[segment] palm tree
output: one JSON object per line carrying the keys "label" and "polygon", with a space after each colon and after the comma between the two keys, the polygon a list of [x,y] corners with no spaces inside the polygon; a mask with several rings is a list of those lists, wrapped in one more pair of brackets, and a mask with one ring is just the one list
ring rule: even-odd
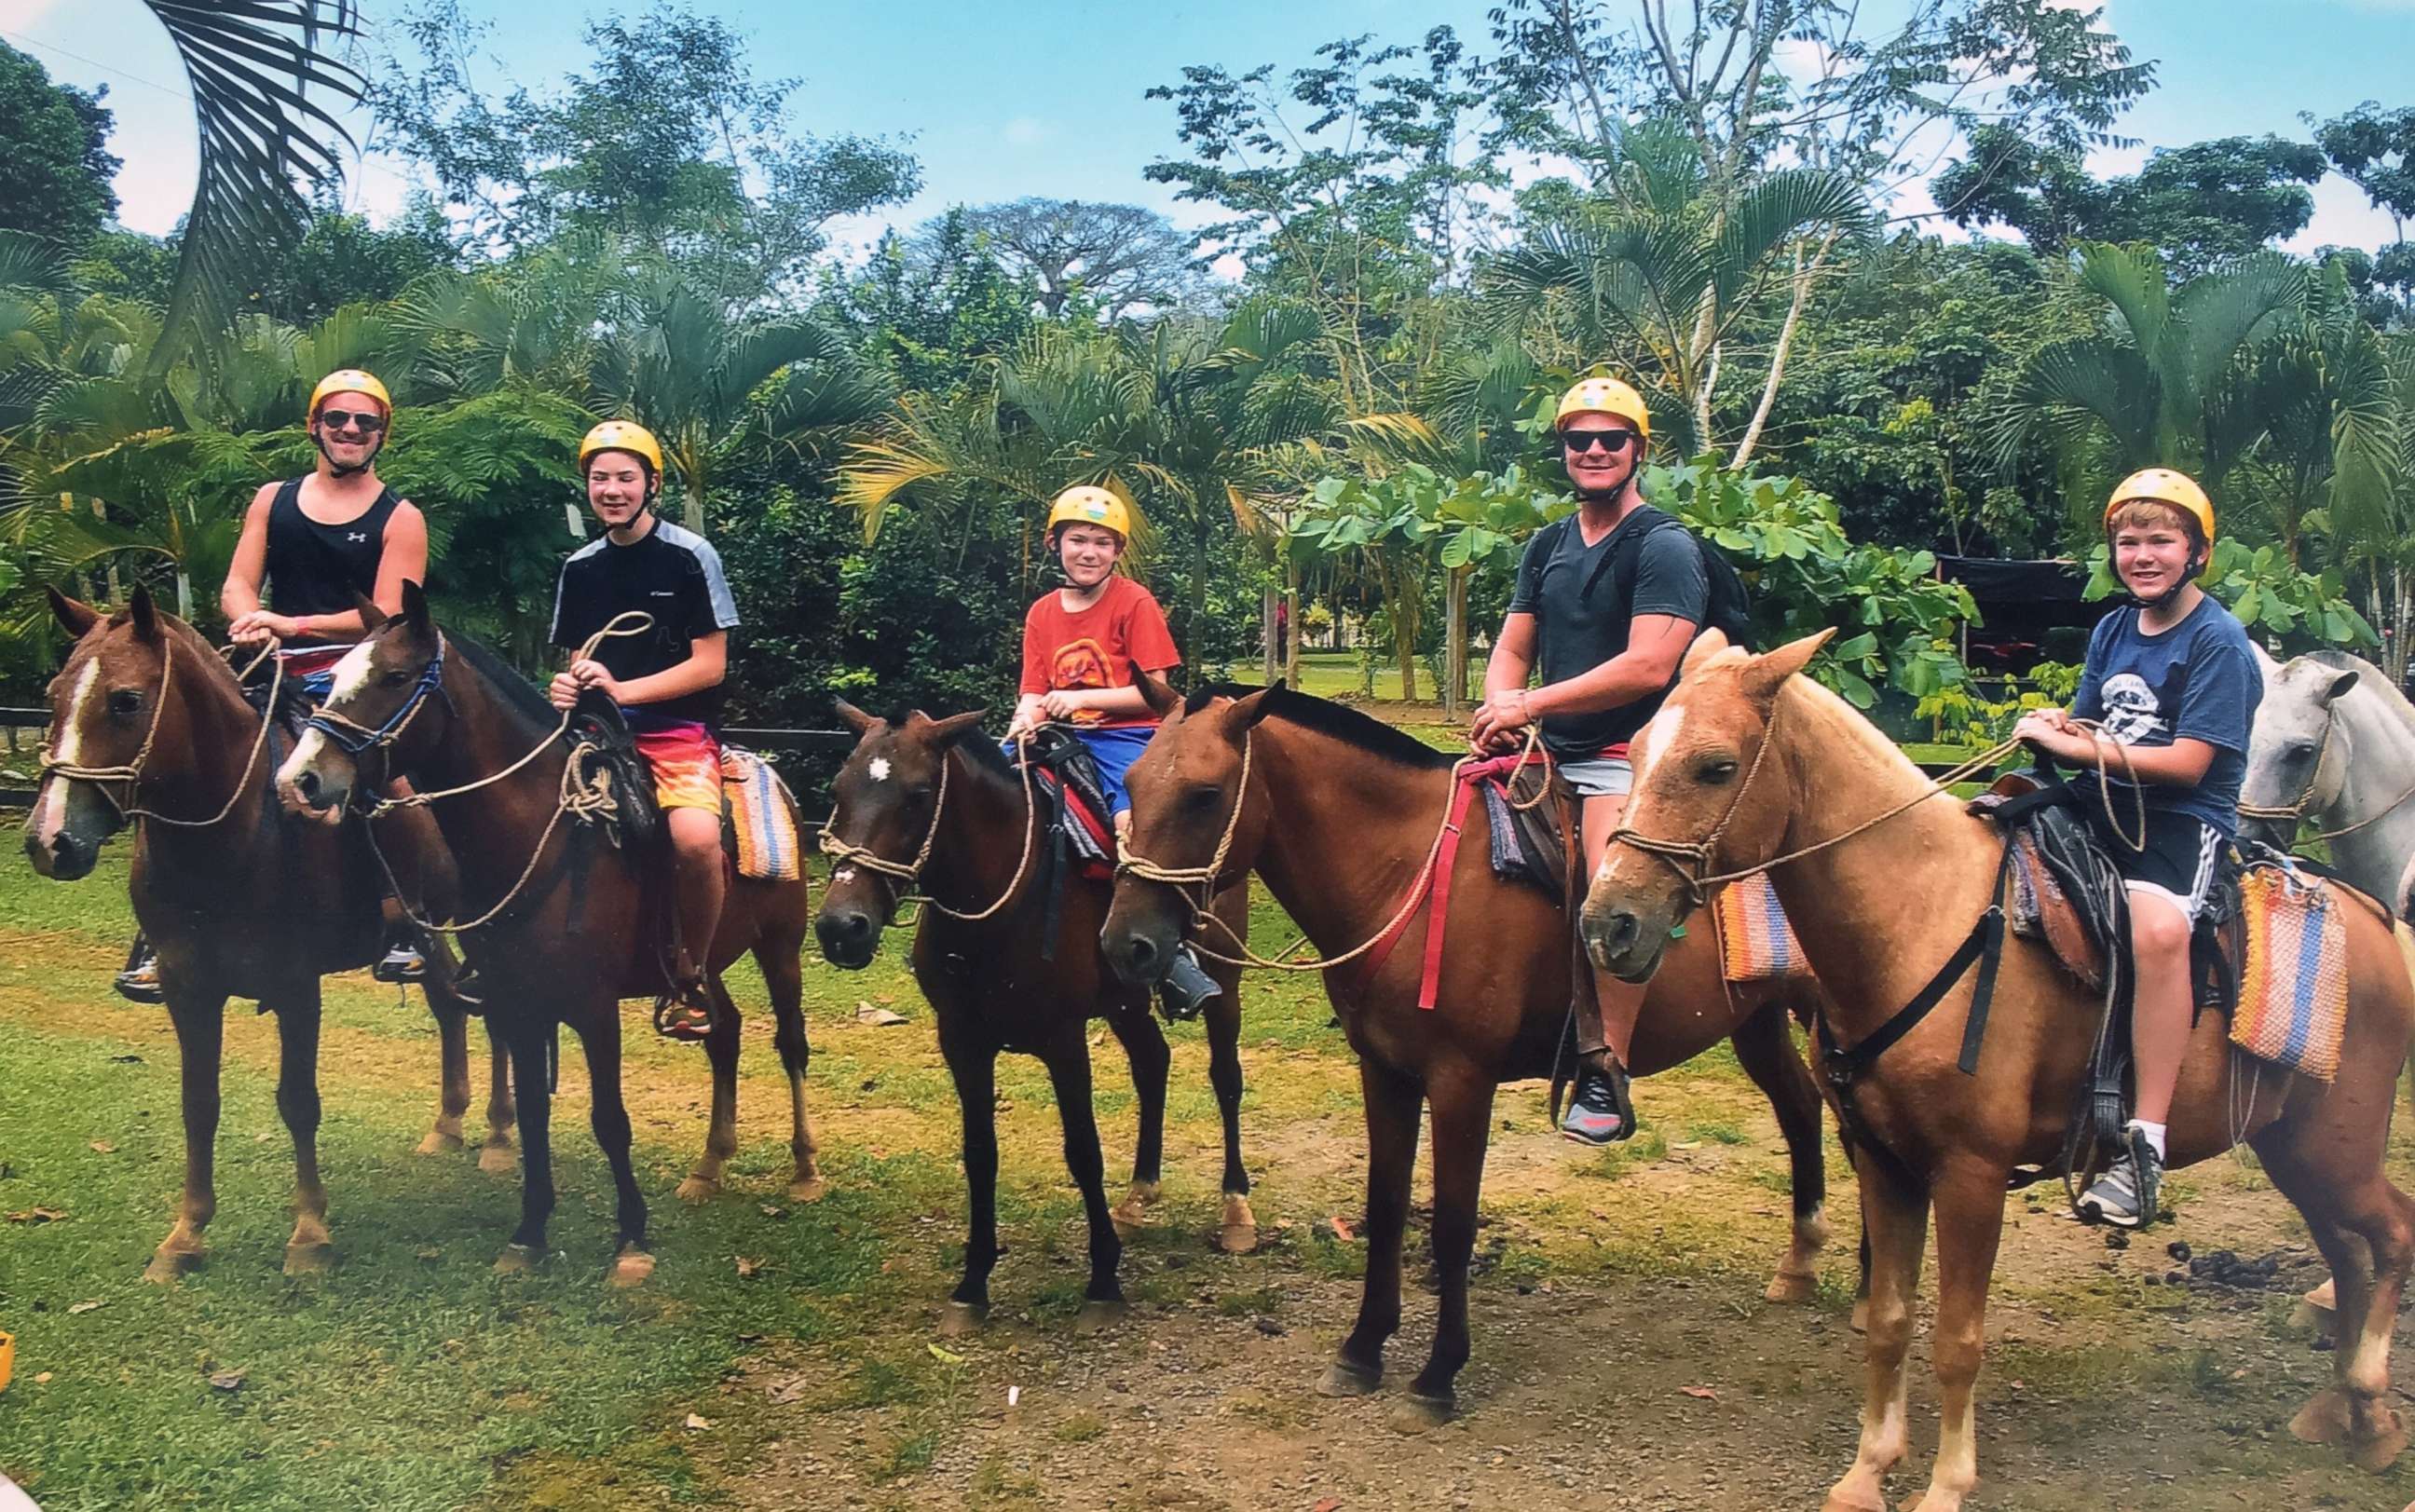
{"label": "palm tree", "polygon": [[199,138],[199,180],[186,226],[164,322],[168,337],[151,350],[150,372],[161,378],[180,356],[207,354],[210,347],[196,340],[231,325],[258,259],[301,237],[311,213],[300,184],[323,185],[338,173],[338,143],[353,144],[338,119],[310,96],[322,90],[340,108],[360,101],[366,80],[330,55],[333,44],[359,34],[356,0],[142,0],[175,45],[193,97]]}
{"label": "palm tree", "polygon": [[2058,456],[2077,499],[2101,498],[2102,487],[2138,468],[2172,465],[2216,484],[2263,435],[2264,421],[2242,410],[2231,388],[2253,351],[2296,325],[2306,305],[2307,280],[2303,267],[2278,252],[2258,253],[2172,286],[2161,259],[2152,248],[2083,242],[2076,249],[2076,277],[2109,306],[2106,326],[2094,335],[2051,342],[2021,360],[1993,422],[1999,457],[2008,472],[2025,446],[2043,442]]}

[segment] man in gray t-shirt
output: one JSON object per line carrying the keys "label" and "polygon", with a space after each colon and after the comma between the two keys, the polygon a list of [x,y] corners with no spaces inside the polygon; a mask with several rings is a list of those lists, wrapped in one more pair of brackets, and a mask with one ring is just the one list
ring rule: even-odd
{"label": "man in gray t-shirt", "polygon": [[[1696,632],[1707,621],[1708,583],[1700,546],[1684,528],[1644,503],[1639,483],[1650,416],[1639,394],[1615,379],[1588,379],[1568,392],[1558,408],[1557,427],[1567,469],[1579,499],[1578,513],[1536,533],[1522,560],[1511,604],[1487,666],[1485,700],[1474,717],[1470,742],[1482,753],[1514,750],[1535,724],[1563,775],[1581,796],[1585,876],[1597,871],[1632,788],[1626,744],[1656,713]],[[1562,1132],[1597,1145],[1630,1136],[1636,1123],[1626,1097],[1624,1070],[1645,987],[1595,971],[1593,986],[1600,1015],[1597,1036],[1580,1015],[1582,1065]],[[1528,686],[1539,661],[1541,681]]]}

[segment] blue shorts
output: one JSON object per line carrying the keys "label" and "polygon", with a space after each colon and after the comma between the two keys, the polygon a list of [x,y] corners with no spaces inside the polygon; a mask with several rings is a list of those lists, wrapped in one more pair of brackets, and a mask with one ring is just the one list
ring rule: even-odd
{"label": "blue shorts", "polygon": [[[1154,725],[1146,726],[1103,728],[1067,727],[1089,751],[1110,806],[1109,819],[1131,811],[1132,803],[1125,783],[1126,774],[1157,730]],[[1014,741],[1004,741],[1000,748],[1012,758],[1017,750]]]}

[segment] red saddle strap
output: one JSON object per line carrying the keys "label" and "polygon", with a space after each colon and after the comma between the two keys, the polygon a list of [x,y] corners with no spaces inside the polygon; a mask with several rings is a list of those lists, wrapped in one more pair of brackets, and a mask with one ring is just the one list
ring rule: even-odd
{"label": "red saddle strap", "polygon": [[1419,886],[1419,896],[1381,936],[1366,957],[1358,980],[1361,987],[1374,981],[1411,921],[1422,913],[1430,918],[1419,981],[1418,1008],[1432,1011],[1437,1004],[1452,876],[1468,808],[1480,784],[1492,775],[1480,768],[1469,768],[1456,790],[1438,846],[1433,865]]}

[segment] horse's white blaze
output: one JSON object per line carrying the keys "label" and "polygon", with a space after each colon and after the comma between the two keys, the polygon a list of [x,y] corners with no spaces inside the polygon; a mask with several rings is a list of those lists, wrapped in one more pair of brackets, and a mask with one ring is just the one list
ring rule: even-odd
{"label": "horse's white blaze", "polygon": [[[1642,815],[1642,789],[1663,753],[1672,747],[1684,721],[1685,711],[1682,705],[1665,704],[1630,745],[1630,763],[1633,770],[1628,799],[1621,816],[1623,826],[1635,828]],[[1605,850],[1597,877],[1606,873],[1617,850]]]}
{"label": "horse's white blaze", "polygon": [[325,733],[314,727],[306,730],[292,753],[277,772],[277,780],[280,786],[290,784],[317,760],[325,743]]}
{"label": "horse's white blaze", "polygon": [[868,764],[868,773],[873,782],[883,782],[888,779],[892,769],[891,763],[884,757],[873,757]]}
{"label": "horse's white blaze", "polygon": [[833,884],[844,884],[853,881],[857,874],[853,867],[842,867],[832,874],[832,880]]}
{"label": "horse's white blaze", "polygon": [[373,657],[371,644],[365,640],[354,645],[338,662],[333,669],[333,682],[328,699],[330,703],[358,694],[366,687],[372,669]]}
{"label": "horse's white blaze", "polygon": [[69,696],[68,713],[56,741],[55,760],[61,764],[75,764],[81,760],[81,738],[85,707],[98,678],[100,663],[97,656],[87,660]]}

